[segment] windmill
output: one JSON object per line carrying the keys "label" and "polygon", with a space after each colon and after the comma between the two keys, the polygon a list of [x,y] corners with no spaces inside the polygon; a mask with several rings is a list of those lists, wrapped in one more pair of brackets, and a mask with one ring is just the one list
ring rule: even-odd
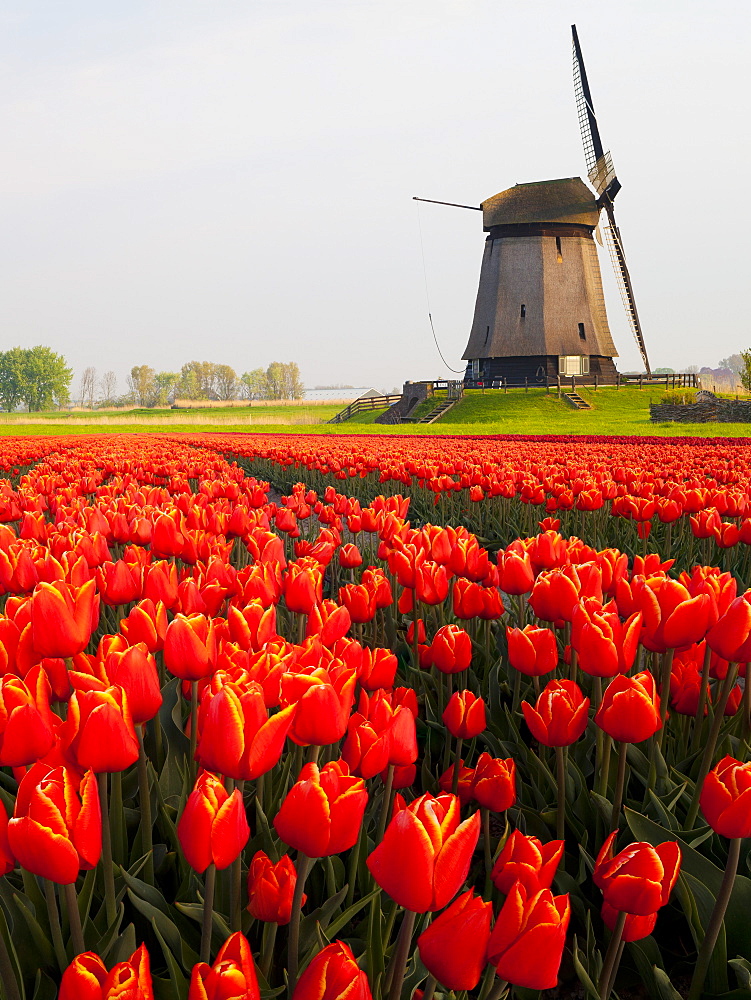
{"label": "windmill", "polygon": [[[575,27],[573,26],[575,90],[589,176],[597,195],[578,177],[519,184],[481,202],[486,239],[472,326],[463,359],[467,361],[465,381],[541,382],[563,375],[597,378],[600,384],[615,382],[618,376],[613,359],[618,355],[609,330],[594,234],[603,210],[608,221],[605,232],[629,319],[649,374],[649,366],[622,244],[613,213],[613,201],[620,187],[609,152],[604,154]],[[438,201],[467,209],[477,207]]]}
{"label": "windmill", "polygon": [[614,200],[621,187],[614,169],[610,152],[604,152],[587,78],[576,27],[572,25],[574,83],[577,110],[585,155],[588,177],[598,195],[598,206],[605,211],[608,221],[608,225],[602,228],[614,267],[616,277],[632,331],[638,345],[647,373],[651,377],[651,371],[635,301],[629,272],[626,264],[620,232],[615,221]]}

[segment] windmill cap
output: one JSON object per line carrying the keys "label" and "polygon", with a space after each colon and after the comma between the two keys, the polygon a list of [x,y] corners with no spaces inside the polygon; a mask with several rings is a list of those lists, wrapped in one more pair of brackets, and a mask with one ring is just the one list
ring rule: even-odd
{"label": "windmill cap", "polygon": [[584,225],[594,228],[597,224],[599,213],[595,197],[579,176],[546,181],[518,184],[487,199],[481,203],[483,214],[483,225],[485,232],[496,226],[532,223],[562,223]]}

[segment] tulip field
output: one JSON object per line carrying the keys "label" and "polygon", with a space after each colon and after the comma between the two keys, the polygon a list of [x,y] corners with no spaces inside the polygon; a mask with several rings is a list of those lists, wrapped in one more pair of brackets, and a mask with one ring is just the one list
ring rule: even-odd
{"label": "tulip field", "polygon": [[744,683],[751,647],[751,458],[747,445],[726,439],[296,436],[228,433],[2,438],[0,447],[0,1000],[526,1000],[751,998],[751,686]]}

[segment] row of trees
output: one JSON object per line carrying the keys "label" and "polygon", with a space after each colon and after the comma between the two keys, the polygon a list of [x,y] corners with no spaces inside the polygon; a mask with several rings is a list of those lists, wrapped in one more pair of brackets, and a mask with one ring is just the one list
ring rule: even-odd
{"label": "row of trees", "polygon": [[17,409],[20,404],[24,404],[30,412],[68,404],[70,397],[70,389],[73,373],[67,366],[64,358],[47,347],[41,345],[30,348],[15,347],[0,353],[0,404],[3,409],[10,411]]}
{"label": "row of trees", "polygon": [[297,363],[272,362],[267,369],[258,368],[238,376],[232,366],[207,362],[192,361],[182,366],[179,372],[158,371],[147,365],[133,366],[128,381],[129,392],[135,403],[145,407],[167,406],[172,399],[198,400],[273,399],[302,399],[304,394],[304,388]]}

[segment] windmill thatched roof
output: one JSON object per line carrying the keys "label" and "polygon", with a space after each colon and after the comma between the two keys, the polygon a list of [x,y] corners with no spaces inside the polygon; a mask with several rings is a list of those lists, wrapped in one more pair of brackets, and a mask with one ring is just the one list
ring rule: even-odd
{"label": "windmill thatched roof", "polygon": [[594,195],[579,177],[531,183],[518,184],[487,199],[481,203],[484,229],[488,231],[492,226],[515,224],[546,223],[562,223],[586,225],[594,228],[597,224],[599,213]]}

